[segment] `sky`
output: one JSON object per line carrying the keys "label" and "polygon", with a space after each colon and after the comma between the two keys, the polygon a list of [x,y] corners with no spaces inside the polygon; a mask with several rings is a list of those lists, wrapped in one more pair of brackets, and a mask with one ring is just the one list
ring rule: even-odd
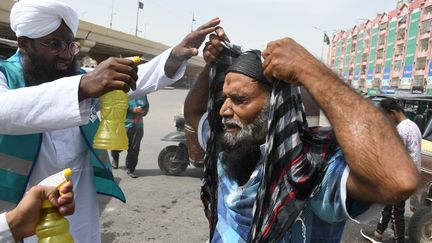
{"label": "sky", "polygon": [[264,50],[268,42],[290,36],[317,57],[326,56],[328,46],[323,46],[323,31],[330,36],[336,31],[348,29],[369,19],[375,18],[378,13],[388,12],[396,8],[397,0],[273,0],[219,0],[215,1],[199,0],[139,0],[144,3],[144,7],[138,11],[138,0],[60,0],[69,4],[78,12],[80,19],[109,28],[111,23],[113,29],[134,35],[138,18],[138,29],[137,36],[171,46],[178,43],[193,29],[215,17],[220,17],[222,26],[232,42],[246,47]]}

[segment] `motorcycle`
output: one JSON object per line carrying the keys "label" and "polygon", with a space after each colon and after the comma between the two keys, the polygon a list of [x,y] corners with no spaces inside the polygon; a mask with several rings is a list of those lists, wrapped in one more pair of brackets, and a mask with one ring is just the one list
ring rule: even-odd
{"label": "motorcycle", "polygon": [[185,126],[184,118],[182,115],[174,116],[176,131],[167,134],[160,140],[170,142],[178,142],[178,145],[170,145],[166,147],[159,153],[158,160],[158,165],[161,171],[168,175],[178,175],[184,171],[185,171],[189,164],[191,164],[198,168],[203,168],[203,160],[194,161],[190,161],[189,156],[188,149],[186,141]]}

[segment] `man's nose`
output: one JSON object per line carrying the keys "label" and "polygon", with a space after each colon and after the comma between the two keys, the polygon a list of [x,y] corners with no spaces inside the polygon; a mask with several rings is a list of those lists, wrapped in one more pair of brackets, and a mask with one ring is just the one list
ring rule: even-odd
{"label": "man's nose", "polygon": [[64,50],[59,53],[58,56],[66,60],[71,60],[75,54],[71,52],[70,46],[67,46]]}
{"label": "man's nose", "polygon": [[228,97],[224,102],[222,106],[221,105],[220,113],[219,111],[220,116],[225,117],[233,116],[232,103],[230,99]]}

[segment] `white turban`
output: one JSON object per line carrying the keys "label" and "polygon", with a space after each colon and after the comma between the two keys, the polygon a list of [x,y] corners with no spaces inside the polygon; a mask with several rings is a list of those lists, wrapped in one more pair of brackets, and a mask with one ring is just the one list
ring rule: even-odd
{"label": "white turban", "polygon": [[62,2],[54,0],[22,0],[16,3],[15,3],[11,10],[10,17],[11,29],[15,32],[17,37],[24,36],[34,39],[42,37],[52,33],[60,27],[62,20],[63,20],[72,32],[75,38],[79,23],[78,14],[68,5]]}

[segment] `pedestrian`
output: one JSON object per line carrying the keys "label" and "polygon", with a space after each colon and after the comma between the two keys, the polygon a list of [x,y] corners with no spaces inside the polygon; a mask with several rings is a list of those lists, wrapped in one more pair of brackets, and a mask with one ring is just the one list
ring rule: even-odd
{"label": "pedestrian", "polygon": [[[399,105],[395,99],[390,98],[380,101],[379,107],[383,112],[394,124],[398,133],[410,155],[413,162],[420,171],[421,163],[421,140],[422,138],[420,130],[416,124],[405,116],[404,109]],[[363,237],[371,242],[376,243],[382,242],[382,236],[391,219],[394,238],[394,242],[400,243],[405,241],[405,218],[404,214],[405,210],[405,200],[403,200],[392,204],[386,205],[381,214],[375,230],[371,231],[361,230],[360,232]]]}
{"label": "pedestrian", "polygon": [[[270,42],[262,54],[263,64],[259,50],[242,50],[234,45],[230,45],[223,29],[218,27],[205,46],[203,54],[207,64],[187,96],[184,106],[185,122],[198,137],[206,151],[204,183],[201,193],[206,215],[210,224],[210,242],[340,242],[346,220],[350,218],[360,221],[372,218],[373,213],[382,209],[379,203],[391,203],[405,199],[415,190],[418,183],[418,173],[394,128],[380,111],[342,82],[337,75],[292,39],[286,38]],[[298,85],[302,85],[311,95],[327,116],[334,130],[309,128],[306,121]]]}
{"label": "pedestrian", "polygon": [[[13,5],[10,15],[11,28],[17,36],[18,50],[10,59],[0,61],[0,169],[0,187],[1,211],[6,211],[12,208],[18,203],[25,191],[35,185],[48,176],[69,167],[74,171],[72,178],[75,194],[76,209],[73,215],[69,216],[70,230],[76,242],[85,243],[100,242],[99,208],[96,193],[114,197],[125,202],[125,196],[115,181],[109,165],[109,155],[107,151],[92,149],[92,142],[99,123],[96,112],[99,105],[98,97],[112,90],[122,90],[128,93],[131,99],[138,98],[171,84],[182,77],[188,59],[198,53],[198,49],[205,37],[220,22],[218,18],[211,20],[190,33],[178,44],[144,64],[137,66],[130,60],[119,58],[110,58],[102,62],[94,69],[84,69],[77,67],[75,55],[78,51],[78,45],[74,40],[78,27],[79,21],[77,13],[69,6],[61,1],[51,0],[21,0]],[[36,242],[34,236],[25,242]]]}
{"label": "pedestrian", "polygon": [[[128,138],[128,148],[126,160],[126,172],[130,177],[135,178],[139,177],[135,173],[135,169],[138,162],[138,158],[139,154],[141,141],[144,134],[144,130],[143,117],[146,116],[149,110],[149,103],[146,95],[145,97],[134,99],[129,101],[125,125],[126,130]],[[118,168],[119,155],[121,151],[117,150],[112,150],[111,155],[113,159],[112,162],[113,170]]]}
{"label": "pedestrian", "polygon": [[74,211],[74,202],[72,186],[72,182],[67,182],[62,186],[60,190],[62,194],[60,196],[57,187],[45,186],[39,186],[41,185],[34,186],[26,193],[18,205],[13,209],[6,213],[0,213],[0,243],[8,243],[17,242],[27,237],[35,234],[35,229],[40,220],[40,214],[43,200],[48,200],[52,205],[56,207],[61,215],[71,215]]}

